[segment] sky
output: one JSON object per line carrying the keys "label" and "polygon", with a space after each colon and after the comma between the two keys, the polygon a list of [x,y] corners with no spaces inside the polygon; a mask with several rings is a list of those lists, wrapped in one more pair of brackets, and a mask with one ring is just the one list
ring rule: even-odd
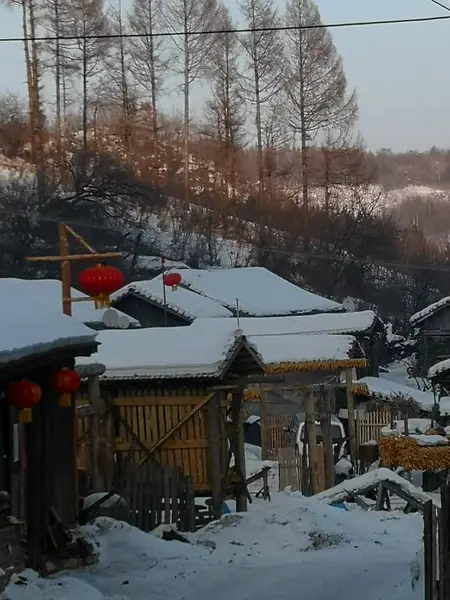
{"label": "sky", "polygon": [[[342,55],[349,85],[357,90],[360,113],[358,127],[370,149],[389,148],[396,152],[408,150],[426,150],[433,146],[450,148],[450,73],[448,67],[450,52],[450,20],[441,22],[332,29],[337,51]],[[324,23],[408,18],[450,14],[428,0],[316,0]],[[25,93],[22,44],[17,42],[3,42],[0,66],[0,84],[2,90]],[[20,37],[20,12],[2,7],[0,11],[0,38]],[[237,16],[237,0],[225,0]],[[281,11],[285,0],[276,0]],[[450,5],[450,0],[442,0]]]}

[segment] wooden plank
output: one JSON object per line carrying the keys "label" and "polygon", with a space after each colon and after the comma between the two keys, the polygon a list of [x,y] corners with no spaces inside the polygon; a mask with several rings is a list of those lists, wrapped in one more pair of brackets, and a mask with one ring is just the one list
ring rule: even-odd
{"label": "wooden plank", "polygon": [[156,450],[172,437],[175,432],[179,430],[182,425],[183,425],[195,414],[204,406],[205,406],[214,395],[214,393],[210,393],[199,403],[194,406],[188,413],[183,416],[175,426],[155,443],[147,452],[146,456],[140,461],[139,466],[152,455],[153,455]]}
{"label": "wooden plank", "polygon": [[[116,397],[113,401],[114,405],[126,407],[127,406],[135,406],[137,405],[153,407],[162,407],[183,406],[196,404],[202,401],[205,397],[204,395],[198,396],[161,396],[163,395],[155,396],[148,396],[141,396],[123,397],[125,396]],[[146,391],[147,395],[150,392]]]}

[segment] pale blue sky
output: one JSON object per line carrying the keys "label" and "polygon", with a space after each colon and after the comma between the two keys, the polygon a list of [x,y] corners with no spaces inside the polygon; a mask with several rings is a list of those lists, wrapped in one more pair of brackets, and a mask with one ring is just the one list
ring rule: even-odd
{"label": "pale blue sky", "polygon": [[[448,67],[448,58],[450,54],[450,21],[445,22],[334,29],[333,34],[338,51],[342,54],[349,83],[357,89],[360,109],[360,129],[370,148],[390,147],[395,151],[410,149],[427,149],[434,145],[450,148],[450,73]],[[351,21],[444,15],[445,11],[427,0],[316,0],[325,23]],[[13,91],[24,91],[23,49],[20,43],[3,43],[0,67],[0,81],[3,89]],[[14,37],[20,35],[20,12],[0,8],[0,37]],[[224,0],[231,6],[236,5],[236,0]],[[277,0],[281,9],[284,0]]]}

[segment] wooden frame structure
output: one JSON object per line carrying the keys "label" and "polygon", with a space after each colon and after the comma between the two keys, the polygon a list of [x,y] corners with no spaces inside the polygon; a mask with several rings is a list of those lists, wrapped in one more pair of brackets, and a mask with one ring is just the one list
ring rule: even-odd
{"label": "wooden frame structure", "polygon": [[[225,371],[217,378],[132,379],[101,381],[101,395],[111,417],[114,440],[102,438],[101,443],[107,456],[106,448],[113,448],[109,458],[114,461],[116,471],[126,461],[138,469],[151,460],[161,466],[178,467],[185,476],[191,478],[196,495],[212,497],[212,510],[215,517],[220,517],[224,498],[230,494],[236,497],[238,510],[246,511],[249,496],[246,486],[244,440],[241,414],[244,388],[252,382],[265,380],[264,367],[242,338],[231,351]],[[96,442],[90,432],[89,417],[80,416],[78,420],[78,446],[79,466],[91,473],[92,455],[91,445]],[[79,396],[78,405],[87,404],[86,390]],[[272,377],[272,381],[282,381],[280,376]],[[231,460],[234,455],[234,466],[230,467]]]}
{"label": "wooden frame structure", "polygon": [[[27,257],[26,260],[34,262],[60,262],[61,268],[62,300],[63,313],[69,316],[72,314],[71,306],[73,302],[92,301],[90,296],[73,298],[71,296],[71,273],[70,266],[72,261],[85,261],[112,258],[117,258],[123,255],[119,252],[115,252],[99,253],[91,246],[77,233],[70,227],[64,223],[60,222],[58,226],[59,238],[59,255],[55,256],[45,256]],[[69,249],[69,235],[71,235],[78,244],[87,250],[88,254],[70,254]]]}

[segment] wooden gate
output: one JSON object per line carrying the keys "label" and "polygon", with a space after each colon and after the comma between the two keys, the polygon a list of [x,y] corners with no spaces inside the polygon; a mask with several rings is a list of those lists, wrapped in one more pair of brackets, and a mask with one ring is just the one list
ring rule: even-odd
{"label": "wooden gate", "polygon": [[369,412],[362,418],[358,419],[357,436],[358,434],[358,443],[363,444],[373,440],[378,441],[381,435],[381,429],[389,425],[391,421],[391,414],[389,410],[385,409],[380,409],[378,410]]}
{"label": "wooden gate", "polygon": [[[225,427],[226,418],[224,402],[221,406],[221,429],[219,439],[210,440],[208,434],[206,407],[214,395],[203,388],[187,387],[170,389],[164,388],[148,388],[131,381],[128,388],[121,387],[114,390],[114,397],[111,403],[113,408],[114,434],[113,450],[116,462],[120,462],[124,456],[139,465],[151,458],[161,465],[180,469],[184,476],[191,477],[195,492],[207,492],[211,490],[208,467],[210,443],[218,444],[222,456],[226,457],[228,448]],[[78,420],[78,455],[80,468],[89,471],[89,419],[83,417]],[[86,399],[80,398],[79,402],[86,402]]]}

